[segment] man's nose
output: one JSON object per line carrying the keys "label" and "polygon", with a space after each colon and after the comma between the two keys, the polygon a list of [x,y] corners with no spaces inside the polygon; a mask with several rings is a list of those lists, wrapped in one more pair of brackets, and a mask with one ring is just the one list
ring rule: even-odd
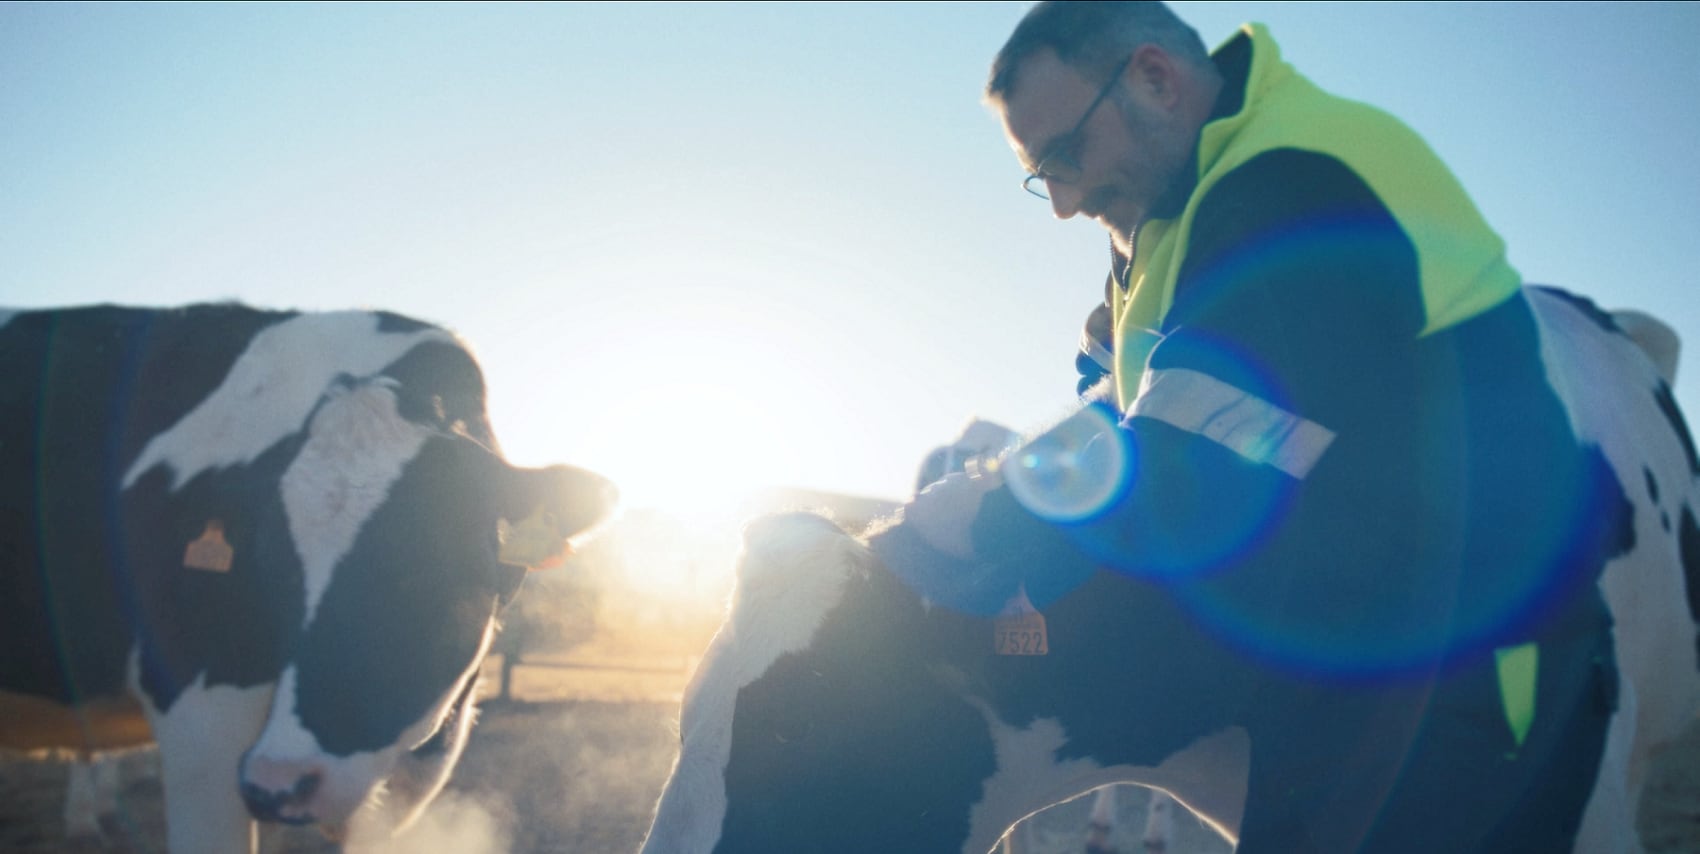
{"label": "man's nose", "polygon": [[1065,220],[1073,217],[1078,213],[1083,194],[1079,188],[1071,184],[1047,178],[1046,183],[1047,194],[1050,200],[1054,216],[1060,220]]}

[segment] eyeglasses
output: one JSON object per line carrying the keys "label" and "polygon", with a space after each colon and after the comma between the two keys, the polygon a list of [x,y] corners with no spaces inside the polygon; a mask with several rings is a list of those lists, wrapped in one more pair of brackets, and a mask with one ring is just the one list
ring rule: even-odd
{"label": "eyeglasses", "polygon": [[1119,65],[1076,124],[1069,132],[1054,139],[1048,147],[1048,152],[1039,162],[1031,173],[1023,179],[1022,186],[1025,191],[1041,199],[1049,199],[1047,181],[1054,181],[1070,184],[1078,180],[1082,169],[1077,159],[1085,125],[1099,106],[1113,89],[1132,60],[1131,56]]}

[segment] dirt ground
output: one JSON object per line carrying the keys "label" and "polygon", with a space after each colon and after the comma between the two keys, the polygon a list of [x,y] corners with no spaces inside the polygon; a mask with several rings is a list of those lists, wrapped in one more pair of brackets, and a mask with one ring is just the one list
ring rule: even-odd
{"label": "dirt ground", "polygon": [[[540,854],[562,852],[621,854],[636,851],[676,749],[676,701],[597,702],[570,700],[487,705],[450,787],[412,831],[371,852],[452,852],[456,854]],[[57,763],[0,761],[0,852],[7,854],[126,854],[163,851],[163,821],[156,752],[142,751],[121,758],[123,814],[103,840],[71,841],[62,837],[59,815],[68,766]],[[1672,759],[1657,770],[1643,809],[1643,831],[1652,852],[1700,852],[1700,733],[1700,726],[1690,728]],[[1082,851],[1090,798],[1082,798],[1044,813],[1015,837],[1018,854],[1057,854]],[[272,854],[321,854],[339,849],[309,829],[268,828],[262,836],[262,851]],[[1138,852],[1146,801],[1142,790],[1124,789],[1117,802],[1121,820],[1114,839],[1122,852]],[[1177,823],[1175,853],[1216,854],[1230,849],[1184,814]]]}
{"label": "dirt ground", "polygon": [[[493,854],[503,852],[635,852],[675,750],[674,707],[655,703],[565,703],[489,705],[485,710],[449,787],[412,831],[375,851]],[[59,814],[68,766],[41,762],[0,762],[0,850],[9,854],[163,852],[164,827],[156,751],[140,751],[121,758],[123,821],[108,828],[108,840],[68,841],[61,834]],[[339,849],[312,829],[267,827],[262,834],[262,851],[274,854],[316,854]]]}
{"label": "dirt ground", "polygon": [[[377,851],[469,854],[624,853],[636,852],[676,750],[676,704],[650,702],[622,703],[567,701],[492,705],[485,709],[451,785],[416,828]],[[70,841],[62,837],[58,815],[68,766],[44,762],[0,762],[0,851],[9,854],[136,854],[163,851],[163,821],[156,752],[143,750],[120,759],[124,814],[105,840]],[[1018,839],[1021,854],[1082,850],[1090,799],[1080,799],[1045,814]],[[262,851],[272,854],[328,854],[339,849],[312,830],[268,827],[262,837]],[[1143,794],[1131,790],[1117,801],[1124,820],[1118,832],[1122,851],[1136,852],[1144,813]],[[1178,830],[1183,852],[1226,852],[1226,845],[1212,845],[1207,830],[1186,818]]]}

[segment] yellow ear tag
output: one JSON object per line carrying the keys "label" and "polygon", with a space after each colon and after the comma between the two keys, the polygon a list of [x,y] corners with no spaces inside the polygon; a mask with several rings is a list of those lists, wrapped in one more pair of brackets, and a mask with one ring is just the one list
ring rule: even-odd
{"label": "yellow ear tag", "polygon": [[183,564],[186,568],[224,573],[230,571],[233,562],[234,550],[224,538],[222,520],[213,519],[207,521],[205,529],[199,537],[188,544],[184,553]]}
{"label": "yellow ear tag", "polygon": [[1044,616],[1033,606],[1023,588],[1004,607],[999,616],[994,619],[995,652],[999,655],[1023,656],[1048,654],[1048,637]]}
{"label": "yellow ear tag", "polygon": [[571,550],[567,541],[560,537],[544,508],[540,506],[535,512],[517,524],[511,524],[504,520],[498,522],[498,534],[501,543],[498,558],[503,563],[535,570],[556,568],[564,563]]}

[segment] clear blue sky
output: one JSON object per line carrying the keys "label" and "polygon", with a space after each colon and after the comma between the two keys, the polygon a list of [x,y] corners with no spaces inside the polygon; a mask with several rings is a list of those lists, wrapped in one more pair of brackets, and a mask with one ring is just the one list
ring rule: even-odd
{"label": "clear blue sky", "polygon": [[[0,304],[21,307],[93,302],[162,304],[218,298],[297,308],[386,307],[450,325],[471,340],[488,372],[497,427],[511,456],[525,462],[568,460],[601,469],[632,486],[634,504],[724,500],[751,483],[772,482],[894,497],[907,490],[919,457],[976,413],[1028,428],[1059,414],[1070,400],[1077,330],[1103,282],[1105,243],[1093,224],[1057,221],[1016,187],[1021,174],[979,92],[989,59],[1028,4],[240,5],[101,5],[0,3]],[[1700,142],[1700,4],[1173,4],[1215,46],[1245,20],[1269,23],[1289,60],[1323,87],[1388,108],[1420,131],[1463,178],[1529,281],[1565,284],[1612,306],[1639,306],[1673,323],[1688,341],[1678,399],[1700,414]]]}

